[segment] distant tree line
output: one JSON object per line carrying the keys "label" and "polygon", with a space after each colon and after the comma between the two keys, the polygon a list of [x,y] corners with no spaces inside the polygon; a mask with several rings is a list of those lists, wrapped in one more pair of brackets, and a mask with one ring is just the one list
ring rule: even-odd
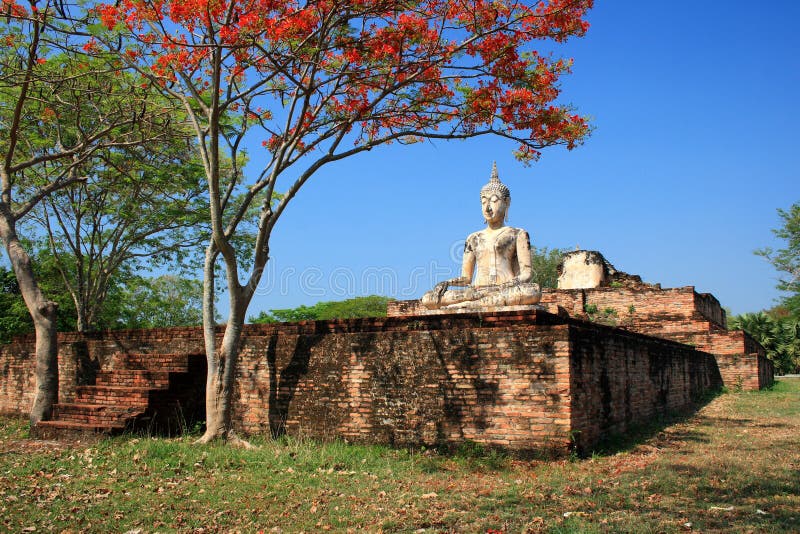
{"label": "distant tree line", "polygon": [[532,246],[531,251],[532,261],[531,265],[533,274],[532,282],[538,283],[541,288],[556,288],[558,280],[558,266],[563,256],[568,250],[557,248],[549,249],[546,247],[538,247]]}
{"label": "distant tree line", "polygon": [[[154,277],[133,275],[115,279],[109,288],[107,297],[87,330],[152,328],[176,326],[195,326],[201,324],[202,281],[166,274]],[[8,343],[16,336],[33,332],[33,324],[20,292],[14,273],[5,266],[0,266],[0,343]],[[58,331],[77,331],[78,317],[71,296],[56,273],[44,273],[37,268],[37,273],[48,296],[58,304],[57,321]]]}
{"label": "distant tree line", "polygon": [[311,306],[302,305],[296,308],[280,309],[274,309],[267,312],[262,311],[256,316],[249,318],[250,323],[261,324],[280,322],[290,322],[306,320],[326,320],[342,318],[385,317],[387,313],[387,304],[391,299],[387,297],[373,295],[371,296],[359,297],[338,301],[329,301],[319,302]]}
{"label": "distant tree line", "polygon": [[760,343],[765,349],[768,357],[774,362],[776,373],[781,374],[797,373],[800,369],[800,322],[797,317],[787,314],[787,310],[781,306],[769,310],[752,313],[746,313],[732,317],[729,321],[729,328],[733,330],[744,330]]}

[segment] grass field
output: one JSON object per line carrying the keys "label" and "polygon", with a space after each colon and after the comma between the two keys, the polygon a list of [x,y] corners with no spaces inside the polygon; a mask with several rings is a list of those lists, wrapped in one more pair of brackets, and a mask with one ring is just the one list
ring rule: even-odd
{"label": "grass field", "polygon": [[167,439],[127,436],[89,445],[29,441],[24,421],[0,418],[0,531],[15,532],[326,532],[737,532],[800,532],[800,379],[784,379],[769,391],[721,394],[691,417],[642,431],[637,440],[585,459],[519,461],[469,445],[449,456],[376,447],[255,439],[258,450],[235,450],[222,446],[193,446],[190,438]]}

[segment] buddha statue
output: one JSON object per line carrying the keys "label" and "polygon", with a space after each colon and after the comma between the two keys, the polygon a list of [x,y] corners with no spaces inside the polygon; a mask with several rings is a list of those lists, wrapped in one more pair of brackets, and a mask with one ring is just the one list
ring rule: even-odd
{"label": "buddha statue", "polygon": [[531,283],[532,273],[529,235],[525,230],[504,225],[510,203],[510,189],[499,180],[496,164],[493,165],[490,181],[480,191],[482,211],[487,227],[468,236],[465,245],[461,276],[437,284],[434,289],[425,293],[420,301],[427,309],[479,309],[490,307],[535,304],[541,299],[539,284]]}

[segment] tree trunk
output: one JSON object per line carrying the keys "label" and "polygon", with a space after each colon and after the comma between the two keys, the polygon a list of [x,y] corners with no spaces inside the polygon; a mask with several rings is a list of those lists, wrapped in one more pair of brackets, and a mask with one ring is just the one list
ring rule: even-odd
{"label": "tree trunk", "polygon": [[36,395],[31,409],[30,418],[31,427],[39,421],[49,420],[52,414],[52,407],[57,402],[58,394],[58,352],[56,323],[57,309],[56,303],[48,301],[44,303],[37,314],[33,313],[36,339]]}
{"label": "tree trunk", "polygon": [[243,320],[229,320],[222,341],[218,350],[214,355],[213,372],[209,358],[209,370],[207,378],[206,403],[206,433],[197,441],[202,442],[208,442],[218,438],[231,442],[241,442],[233,431],[232,422],[232,400],[234,387],[239,345],[243,324]]}
{"label": "tree trunk", "polygon": [[36,382],[35,398],[30,413],[30,422],[32,426],[40,421],[49,419],[58,395],[58,355],[56,322],[57,312],[57,304],[46,299],[36,282],[30,257],[21,244],[16,233],[15,222],[8,206],[0,204],[0,233],[18,282],[19,288],[34,323],[36,340],[35,344],[36,364],[35,374]]}
{"label": "tree trunk", "polygon": [[235,435],[232,422],[232,401],[238,361],[240,341],[247,309],[252,292],[232,282],[230,268],[228,275],[230,302],[230,312],[224,334],[219,347],[216,342],[214,301],[215,263],[218,253],[212,243],[207,249],[204,266],[203,316],[204,336],[208,368],[206,387],[206,432],[196,443],[207,443],[216,439],[222,439],[230,444],[247,448],[252,447],[248,442]]}
{"label": "tree trunk", "polygon": [[87,325],[86,313],[86,309],[82,301],[77,301],[78,303],[76,307],[77,314],[76,323],[76,328],[77,332],[83,333],[87,331],[86,325]]}
{"label": "tree trunk", "polygon": [[238,345],[243,319],[238,321],[239,315],[233,311],[236,307],[234,303],[238,296],[236,287],[230,288],[231,302],[231,312],[221,345],[217,349],[214,299],[215,285],[215,263],[219,253],[212,242],[207,248],[204,263],[203,312],[204,341],[207,361],[206,402],[206,432],[197,442],[206,443],[216,439],[222,439],[226,441],[237,440],[232,430],[231,411],[231,402],[234,386],[235,368],[238,357]]}

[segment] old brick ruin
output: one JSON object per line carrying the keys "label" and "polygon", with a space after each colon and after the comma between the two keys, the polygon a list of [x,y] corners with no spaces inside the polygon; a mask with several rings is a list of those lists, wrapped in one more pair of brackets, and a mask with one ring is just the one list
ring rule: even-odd
{"label": "old brick ruin", "polygon": [[[392,302],[390,317],[245,326],[234,409],[236,425],[243,433],[271,433],[408,446],[452,445],[468,440],[518,451],[590,451],[601,439],[671,411],[684,409],[723,384],[730,388],[755,389],[772,384],[773,370],[761,347],[744,333],[726,331],[724,313],[714,296],[696,293],[692,287],[665,289],[643,286],[544,291],[542,307],[486,313],[413,315],[414,302]],[[61,435],[65,431],[112,432],[127,428],[179,430],[202,416],[205,372],[202,333],[198,327],[135,331],[113,331],[83,335],[61,333],[59,359],[60,387],[55,419],[35,429],[39,436]],[[33,399],[33,340],[28,336],[0,348],[3,381],[0,385],[0,412],[26,414]]]}

